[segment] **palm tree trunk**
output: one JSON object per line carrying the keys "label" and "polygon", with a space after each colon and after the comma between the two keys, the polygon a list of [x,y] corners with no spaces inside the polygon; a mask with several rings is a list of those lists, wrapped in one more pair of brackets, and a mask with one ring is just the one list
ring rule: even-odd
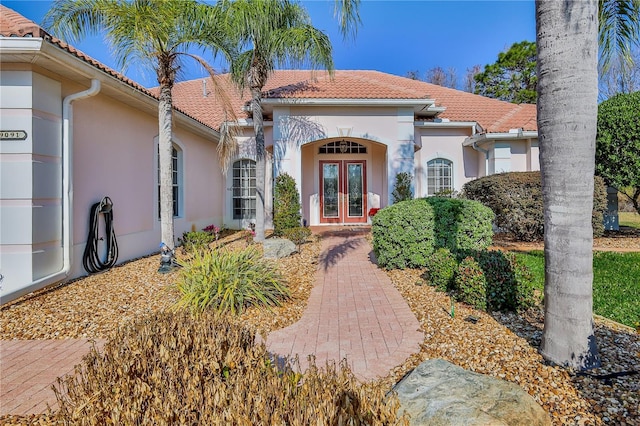
{"label": "palm tree trunk", "polygon": [[159,162],[160,206],[161,236],[162,242],[166,244],[170,249],[174,248],[173,198],[172,159],[172,106],[171,85],[161,84],[160,88],[159,111]]}
{"label": "palm tree trunk", "polygon": [[558,364],[580,369],[593,368],[600,364],[593,328],[592,305],[592,250],[593,234],[591,222],[593,203],[593,193],[597,112],[598,9],[597,0],[581,0],[562,2],[555,0],[538,0],[536,4],[538,60],[538,123],[545,223],[545,319],[541,353],[546,359]]}
{"label": "palm tree trunk", "polygon": [[265,240],[265,213],[266,165],[265,150],[264,129],[263,116],[261,106],[261,88],[251,87],[252,101],[252,112],[254,127],[256,146],[256,215],[255,240],[261,242]]}

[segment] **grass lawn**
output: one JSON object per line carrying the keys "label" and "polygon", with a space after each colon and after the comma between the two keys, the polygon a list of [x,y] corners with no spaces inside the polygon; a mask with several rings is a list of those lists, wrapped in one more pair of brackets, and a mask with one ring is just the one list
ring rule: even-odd
{"label": "grass lawn", "polygon": [[635,228],[640,229],[640,214],[633,212],[619,212],[619,226],[626,226]]}
{"label": "grass lawn", "polygon": [[[593,268],[594,272],[593,293],[594,313],[635,328],[637,323],[640,319],[640,252],[625,253],[603,252],[594,252]],[[542,291],[544,287],[544,255],[542,251],[533,251],[524,253],[516,253],[517,258],[529,268],[534,276],[535,285]]]}

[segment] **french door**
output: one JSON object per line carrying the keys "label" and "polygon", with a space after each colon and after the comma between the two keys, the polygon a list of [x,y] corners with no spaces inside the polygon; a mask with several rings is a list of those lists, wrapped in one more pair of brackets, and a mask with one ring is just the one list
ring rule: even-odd
{"label": "french door", "polygon": [[322,160],[320,164],[320,223],[367,223],[367,217],[366,160]]}

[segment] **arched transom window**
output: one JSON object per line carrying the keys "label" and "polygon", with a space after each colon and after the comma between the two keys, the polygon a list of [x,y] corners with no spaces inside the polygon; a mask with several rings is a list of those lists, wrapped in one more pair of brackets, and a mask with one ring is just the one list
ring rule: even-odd
{"label": "arched transom window", "polygon": [[339,141],[330,142],[324,145],[320,146],[319,150],[319,154],[366,154],[367,150],[365,146],[355,142],[344,140]]}
{"label": "arched transom window", "polygon": [[427,195],[432,196],[445,191],[453,191],[453,163],[447,159],[441,158],[437,158],[429,161],[427,164]]}
{"label": "arched transom window", "polygon": [[234,162],[232,171],[233,175],[233,219],[255,219],[256,213],[256,162],[249,159],[245,159]]}

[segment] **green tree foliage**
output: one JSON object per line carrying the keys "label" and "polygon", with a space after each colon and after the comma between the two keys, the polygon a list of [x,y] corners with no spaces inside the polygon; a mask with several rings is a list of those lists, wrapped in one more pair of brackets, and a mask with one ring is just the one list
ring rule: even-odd
{"label": "green tree foliage", "polygon": [[411,174],[406,172],[401,172],[396,175],[396,178],[394,188],[392,195],[395,204],[396,203],[412,199],[413,197],[411,188],[412,178]]}
{"label": "green tree foliage", "polygon": [[484,71],[475,75],[476,86],[475,93],[481,95],[516,103],[536,103],[537,98],[536,51],[536,43],[527,41],[522,41],[511,46],[507,52],[500,53],[496,63],[485,66]]}
{"label": "green tree foliage", "polygon": [[[285,0],[226,0],[218,2],[226,18],[226,30],[244,49],[231,64],[231,75],[234,82],[240,89],[249,89],[251,96],[251,111],[254,127],[256,150],[256,187],[257,197],[256,220],[256,241],[264,241],[265,224],[264,220],[265,198],[265,174],[266,170],[264,128],[262,105],[262,92],[269,76],[277,68],[292,66],[333,69],[332,46],[329,37],[323,32],[313,26],[307,12],[301,5]],[[350,2],[345,1],[336,5],[349,6]],[[341,28],[346,23],[341,20]]]}
{"label": "green tree foliage", "polygon": [[301,209],[299,193],[294,179],[286,173],[282,173],[276,178],[274,194],[274,213],[273,217],[274,235],[278,236],[282,236],[287,229],[295,228],[300,226],[301,218],[300,211]]}
{"label": "green tree foliage", "polygon": [[598,108],[598,120],[596,150],[596,173],[604,178],[607,184],[617,188],[630,199],[636,209],[640,214],[640,91],[629,94],[619,94],[600,104]]}
{"label": "green tree foliage", "polygon": [[[226,33],[221,32],[218,23],[221,17],[216,8],[191,0],[174,1],[158,0],[56,0],[45,17],[45,24],[54,34],[71,42],[79,40],[89,35],[100,34],[107,40],[116,59],[123,69],[130,64],[146,66],[155,72],[159,86],[159,162],[161,234],[162,240],[170,249],[174,247],[173,203],[172,183],[171,140],[173,108],[171,91],[186,57],[196,61],[213,77],[214,71],[203,58],[192,53],[192,49],[208,50],[223,54],[229,59],[231,54]],[[233,150],[233,138],[223,138],[219,146],[220,158],[224,168]],[[223,91],[217,90],[216,94],[231,118],[234,118],[230,101]],[[212,86],[217,87],[217,79],[211,78]]]}

